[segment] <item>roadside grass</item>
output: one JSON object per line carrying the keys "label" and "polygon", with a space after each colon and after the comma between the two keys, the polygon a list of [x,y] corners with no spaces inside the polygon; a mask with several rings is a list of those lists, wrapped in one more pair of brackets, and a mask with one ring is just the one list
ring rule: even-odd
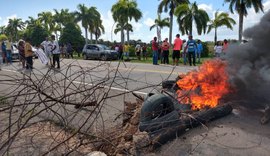
{"label": "roadside grass", "polygon": [[[139,59],[135,56],[130,56],[128,61],[126,57],[123,58],[124,63],[125,62],[137,63],[141,63],[152,64],[153,62],[153,61],[152,57],[147,57],[145,61],[144,58],[141,57],[141,60],[137,60]],[[195,63],[198,65],[202,64],[204,62],[213,58],[212,56],[208,56],[210,57],[205,57],[201,58],[201,62],[199,63]],[[76,54],[73,54],[73,59],[83,59],[82,54],[81,56],[81,53],[79,57],[78,53],[74,53]],[[169,64],[172,65],[173,61],[171,56],[169,56]],[[181,65],[183,65],[183,58],[180,58],[179,63]],[[158,64],[161,64],[160,58],[158,61]],[[116,62],[120,60],[115,60],[115,62]]]}

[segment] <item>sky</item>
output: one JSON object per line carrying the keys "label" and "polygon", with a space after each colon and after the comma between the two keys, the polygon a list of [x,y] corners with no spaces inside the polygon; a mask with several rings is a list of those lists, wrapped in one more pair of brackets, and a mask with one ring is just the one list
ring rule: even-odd
{"label": "sky", "polygon": [[[76,11],[78,4],[84,4],[89,7],[94,5],[100,13],[102,17],[103,24],[105,28],[105,33],[100,38],[104,40],[113,41],[120,41],[120,33],[116,34],[112,33],[115,26],[114,21],[112,17],[111,10],[112,5],[118,1],[116,0],[8,0],[0,0],[1,4],[0,9],[0,26],[7,25],[8,19],[13,18],[20,18],[24,21],[28,19],[29,16],[36,18],[38,13],[45,11],[49,11],[53,12],[54,9],[60,10],[61,9],[69,9],[69,11]],[[137,0],[139,10],[142,12],[143,16],[138,22],[132,21],[131,22],[134,31],[130,35],[130,39],[135,40],[141,39],[144,42],[150,42],[156,34],[155,28],[150,31],[150,26],[154,25],[154,21],[157,17],[157,7],[161,0]],[[218,29],[218,40],[229,39],[238,39],[238,19],[238,14],[231,14],[229,11],[227,2],[224,5],[224,0],[196,0],[198,6],[206,11],[211,19],[213,19],[213,16],[216,11],[221,11],[230,13],[230,15],[237,23],[233,28],[233,30],[227,29],[226,27],[222,27]],[[251,27],[259,22],[264,13],[261,12],[256,14],[254,9],[248,9],[248,16],[244,20],[244,29],[250,27]],[[214,41],[214,30],[208,34],[198,35],[193,29],[194,35],[193,33],[194,38],[199,39],[203,41]],[[176,22],[176,17],[174,17],[173,30],[173,39],[176,34],[180,33],[182,39],[187,39],[186,35],[182,36],[179,30],[178,25]],[[163,39],[169,36],[169,28],[163,28],[161,32],[161,37]],[[270,7],[270,0],[263,0],[264,8],[265,12],[269,11]],[[161,18],[169,17],[168,13],[163,13]],[[190,2],[194,2],[194,0],[190,0]],[[82,36],[83,34],[84,30],[82,30]]]}

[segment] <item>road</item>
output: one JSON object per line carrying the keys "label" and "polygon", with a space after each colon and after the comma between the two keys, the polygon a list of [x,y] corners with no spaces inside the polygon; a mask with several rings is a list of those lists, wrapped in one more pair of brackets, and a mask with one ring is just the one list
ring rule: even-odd
{"label": "road", "polygon": [[[119,121],[115,119],[123,112],[124,106],[124,101],[136,102],[135,97],[130,93],[133,92],[143,97],[152,92],[156,93],[161,91],[161,81],[169,79],[174,80],[178,74],[185,73],[195,69],[198,67],[180,66],[175,67],[168,65],[155,65],[138,63],[122,62],[103,62],[91,60],[81,60],[65,59],[61,60],[61,70],[53,70],[47,66],[40,63],[38,59],[34,59],[34,69],[32,72],[21,70],[21,67],[18,62],[14,62],[13,64],[8,66],[4,65],[0,75],[0,79],[17,79],[12,85],[5,82],[0,83],[0,95],[3,96],[15,94],[22,89],[25,94],[30,96],[27,97],[20,92],[20,98],[15,101],[15,105],[23,105],[24,101],[31,101],[27,103],[34,105],[40,102],[39,106],[34,109],[36,113],[44,118],[58,121],[62,123],[68,123],[73,126],[83,127],[87,131],[91,126],[84,127],[86,122],[92,125],[94,120],[99,119],[101,126],[114,124],[122,122],[120,117]],[[92,115],[94,108],[89,107],[81,110],[74,109],[74,103],[79,104],[92,101],[98,101],[102,108],[93,112],[97,115]],[[25,83],[20,81],[22,80],[26,82],[25,77],[32,80],[27,84],[31,91],[34,88],[40,88],[34,92],[24,89]],[[52,98],[47,98],[51,96],[58,100],[61,104],[51,103]],[[50,111],[43,111],[47,108],[50,108]],[[35,106],[29,107],[29,109],[33,109]],[[42,97],[38,97],[41,93]],[[68,103],[73,103],[70,105],[66,104]],[[42,93],[47,95],[45,97]],[[102,99],[106,96],[105,100]],[[33,86],[30,84],[36,84]]]}

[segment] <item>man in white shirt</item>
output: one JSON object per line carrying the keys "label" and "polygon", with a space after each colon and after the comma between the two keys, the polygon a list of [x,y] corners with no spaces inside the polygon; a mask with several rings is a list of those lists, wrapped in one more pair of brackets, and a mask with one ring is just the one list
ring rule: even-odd
{"label": "man in white shirt", "polygon": [[51,41],[50,42],[48,37],[46,37],[46,38],[41,44],[41,45],[43,48],[46,55],[49,60],[48,63],[50,60],[50,64],[52,67],[52,57],[51,50],[51,46],[49,46]]}
{"label": "man in white shirt", "polygon": [[60,69],[60,51],[58,42],[55,40],[55,35],[52,35],[51,37],[52,41],[51,42],[52,48],[51,52],[53,56],[53,62],[52,66],[54,69],[55,65],[55,61],[57,64],[57,69]]}

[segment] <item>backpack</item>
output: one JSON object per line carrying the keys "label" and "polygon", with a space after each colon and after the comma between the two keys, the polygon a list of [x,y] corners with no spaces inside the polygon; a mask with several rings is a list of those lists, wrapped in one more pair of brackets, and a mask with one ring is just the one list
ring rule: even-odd
{"label": "backpack", "polygon": [[188,48],[188,52],[195,52],[196,48],[196,42],[194,40],[190,40],[187,42]]}

